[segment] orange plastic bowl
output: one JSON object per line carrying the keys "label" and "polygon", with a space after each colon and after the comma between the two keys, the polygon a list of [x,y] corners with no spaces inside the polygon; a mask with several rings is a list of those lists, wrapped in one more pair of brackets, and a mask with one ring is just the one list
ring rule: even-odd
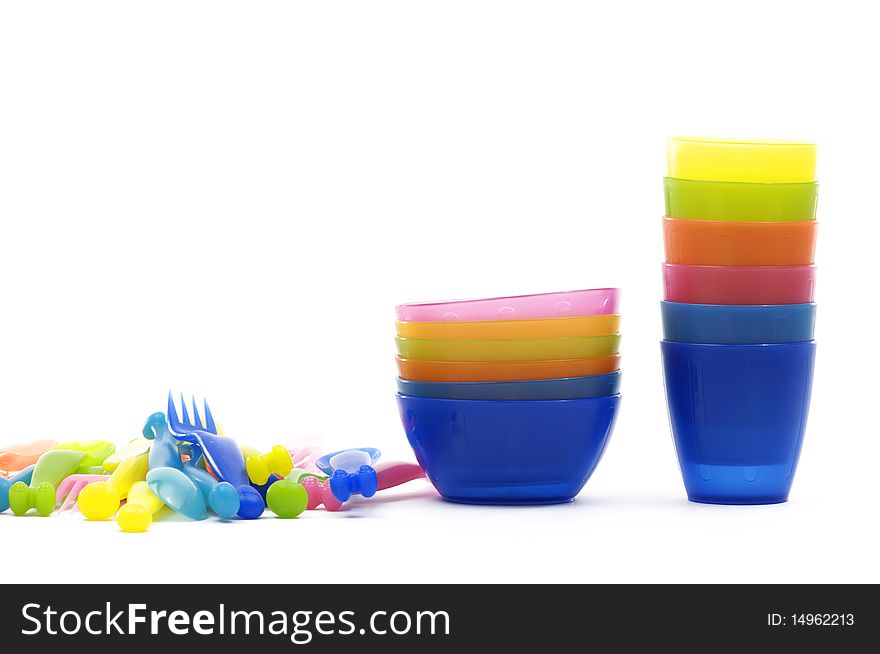
{"label": "orange plastic bowl", "polygon": [[813,264],[817,224],[815,221],[789,222],[739,222],[680,219],[665,217],[663,221],[666,263],[677,264],[719,266],[800,266]]}
{"label": "orange plastic bowl", "polygon": [[525,381],[577,377],[606,374],[620,369],[620,354],[615,355],[565,360],[498,362],[446,362],[415,360],[397,357],[397,364],[400,377],[407,380],[429,382],[482,382]]}
{"label": "orange plastic bowl", "polygon": [[455,322],[418,322],[396,321],[397,336],[408,338],[425,339],[472,339],[509,340],[539,338],[565,338],[599,336],[613,334],[619,331],[620,321],[620,314],[606,314],[600,315],[541,319]]}

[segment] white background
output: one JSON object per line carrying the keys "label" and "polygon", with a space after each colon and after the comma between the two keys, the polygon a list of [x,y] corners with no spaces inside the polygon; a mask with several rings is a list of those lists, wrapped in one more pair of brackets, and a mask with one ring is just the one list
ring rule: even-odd
{"label": "white background", "polygon": [[[130,439],[171,388],[208,397],[227,434],[252,445],[378,446],[388,459],[414,460],[399,423],[394,397],[393,305],[401,302],[611,286],[623,287],[624,405],[606,456],[575,504],[522,510],[448,505],[420,481],[339,514],[308,512],[295,521],[157,522],[147,534],[122,534],[114,522],[88,523],[79,516],[0,518],[3,582],[192,580],[275,581],[732,581],[737,582],[880,581],[877,553],[878,467],[877,368],[878,115],[876,18],[856,2],[623,3],[478,1],[401,2],[113,2],[3,3],[0,7],[0,412],[0,444],[48,437]],[[819,349],[811,420],[790,503],[764,507],[716,507],[687,503],[668,430],[658,347],[665,137],[679,134],[812,138],[820,142]]]}

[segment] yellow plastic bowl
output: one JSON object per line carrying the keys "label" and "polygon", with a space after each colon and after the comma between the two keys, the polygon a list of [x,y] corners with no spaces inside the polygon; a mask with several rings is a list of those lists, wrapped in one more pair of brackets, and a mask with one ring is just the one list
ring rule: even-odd
{"label": "yellow plastic bowl", "polygon": [[807,142],[764,139],[730,139],[687,137],[676,137],[668,140],[667,147],[668,177],[686,180],[699,180],[727,182],[803,183],[815,182],[816,144]]}
{"label": "yellow plastic bowl", "polygon": [[611,334],[600,336],[565,338],[496,340],[415,339],[396,337],[398,354],[401,358],[424,361],[467,362],[491,362],[556,360],[579,359],[612,355],[619,352],[620,334]]}
{"label": "yellow plastic bowl", "polygon": [[425,339],[488,339],[495,340],[545,338],[568,338],[609,335],[619,331],[620,321],[620,314],[608,314],[581,317],[496,321],[452,322],[416,322],[396,321],[397,335],[404,338]]}

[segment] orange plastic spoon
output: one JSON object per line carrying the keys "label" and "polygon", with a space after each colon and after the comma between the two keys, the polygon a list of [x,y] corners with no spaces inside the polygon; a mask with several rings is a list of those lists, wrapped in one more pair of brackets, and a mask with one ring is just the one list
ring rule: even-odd
{"label": "orange plastic spoon", "polygon": [[0,470],[8,472],[16,472],[22,470],[30,465],[35,464],[41,455],[56,446],[57,442],[53,440],[40,440],[28,443],[12,445],[4,448],[0,448]]}

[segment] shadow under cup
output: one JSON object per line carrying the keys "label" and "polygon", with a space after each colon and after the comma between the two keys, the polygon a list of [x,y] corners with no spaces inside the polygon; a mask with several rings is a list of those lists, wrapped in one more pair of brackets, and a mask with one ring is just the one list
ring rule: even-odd
{"label": "shadow under cup", "polygon": [[783,502],[788,498],[800,452],[809,408],[815,353],[815,342],[745,345],[716,345],[664,342],[662,348],[668,406],[674,440],[687,493],[690,501],[723,504],[765,504]]}

